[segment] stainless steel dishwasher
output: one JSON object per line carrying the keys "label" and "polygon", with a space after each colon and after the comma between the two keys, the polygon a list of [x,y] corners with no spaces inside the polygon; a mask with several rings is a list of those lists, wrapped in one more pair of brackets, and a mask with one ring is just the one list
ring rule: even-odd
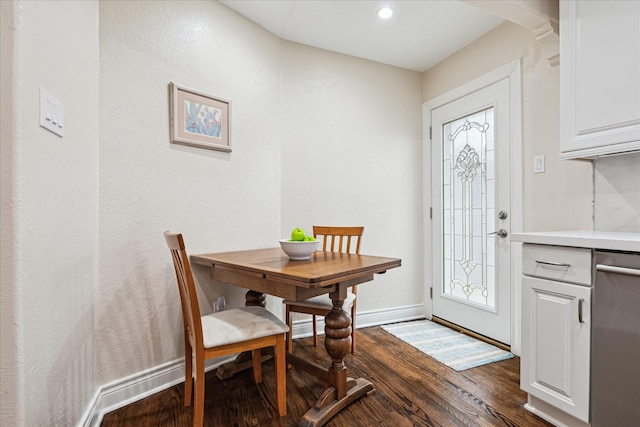
{"label": "stainless steel dishwasher", "polygon": [[614,252],[596,251],[596,273],[593,291],[592,310],[591,371],[591,427],[640,427],[640,254]]}

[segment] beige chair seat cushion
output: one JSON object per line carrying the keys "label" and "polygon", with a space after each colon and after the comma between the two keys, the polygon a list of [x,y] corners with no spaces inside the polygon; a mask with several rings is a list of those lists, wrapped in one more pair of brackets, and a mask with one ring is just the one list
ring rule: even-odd
{"label": "beige chair seat cushion", "polygon": [[[328,294],[323,294],[303,301],[283,300],[284,304],[289,304],[303,307],[320,308],[326,308],[327,310],[331,310],[333,306],[332,300],[330,299]],[[356,295],[349,290],[347,294],[347,298],[343,301],[343,310],[350,311],[352,305],[356,297]]]}
{"label": "beige chair seat cushion", "polygon": [[288,326],[265,308],[257,306],[249,306],[220,312],[207,315],[201,317],[203,333],[203,340],[205,348],[231,344],[283,333],[287,333],[289,330]]}

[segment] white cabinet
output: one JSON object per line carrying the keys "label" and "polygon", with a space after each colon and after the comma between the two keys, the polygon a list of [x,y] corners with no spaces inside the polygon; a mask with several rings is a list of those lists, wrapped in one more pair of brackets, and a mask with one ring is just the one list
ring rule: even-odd
{"label": "white cabinet", "polygon": [[588,1],[560,0],[560,100],[561,110],[560,133],[560,157],[565,158],[591,158],[599,155],[640,150],[640,1]]}
{"label": "white cabinet", "polygon": [[562,422],[566,425],[580,425],[574,419],[589,423],[590,354],[592,250],[553,246],[524,244],[523,249],[522,319],[521,388],[536,398],[559,410],[551,418],[557,420],[562,412],[571,415]]}

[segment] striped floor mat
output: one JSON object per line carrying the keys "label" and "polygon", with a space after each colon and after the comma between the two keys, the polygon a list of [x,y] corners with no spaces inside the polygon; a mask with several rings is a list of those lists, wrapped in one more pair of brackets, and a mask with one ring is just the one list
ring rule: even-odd
{"label": "striped floor mat", "polygon": [[380,326],[385,330],[418,349],[455,370],[460,371],[490,363],[508,359],[514,357],[514,355],[497,347],[428,320],[420,320]]}

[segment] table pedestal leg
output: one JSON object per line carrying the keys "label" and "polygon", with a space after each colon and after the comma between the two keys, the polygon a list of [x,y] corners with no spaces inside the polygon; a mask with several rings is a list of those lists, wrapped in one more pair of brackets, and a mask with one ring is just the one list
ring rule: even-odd
{"label": "table pedestal leg", "polygon": [[[250,351],[241,353],[232,361],[219,366],[216,370],[216,376],[221,380],[232,378],[235,373],[243,371],[252,367],[252,354]],[[245,306],[258,306],[265,307],[266,303],[266,295],[260,292],[249,290],[245,295]],[[273,352],[263,349],[262,356],[262,362],[269,360],[273,356]]]}
{"label": "table pedestal leg", "polygon": [[266,307],[266,295],[263,293],[251,290],[249,290],[245,295],[245,306],[257,306]]}
{"label": "table pedestal leg", "polygon": [[355,379],[347,377],[347,369],[344,363],[344,357],[349,353],[351,345],[351,318],[342,308],[342,304],[346,296],[346,287],[330,294],[333,304],[333,309],[325,317],[325,348],[333,360],[328,372],[329,386],[317,401],[315,405],[307,412],[299,423],[301,427],[313,426],[318,427],[323,425],[341,410],[362,396],[370,394],[375,391],[372,383],[364,378]]}

